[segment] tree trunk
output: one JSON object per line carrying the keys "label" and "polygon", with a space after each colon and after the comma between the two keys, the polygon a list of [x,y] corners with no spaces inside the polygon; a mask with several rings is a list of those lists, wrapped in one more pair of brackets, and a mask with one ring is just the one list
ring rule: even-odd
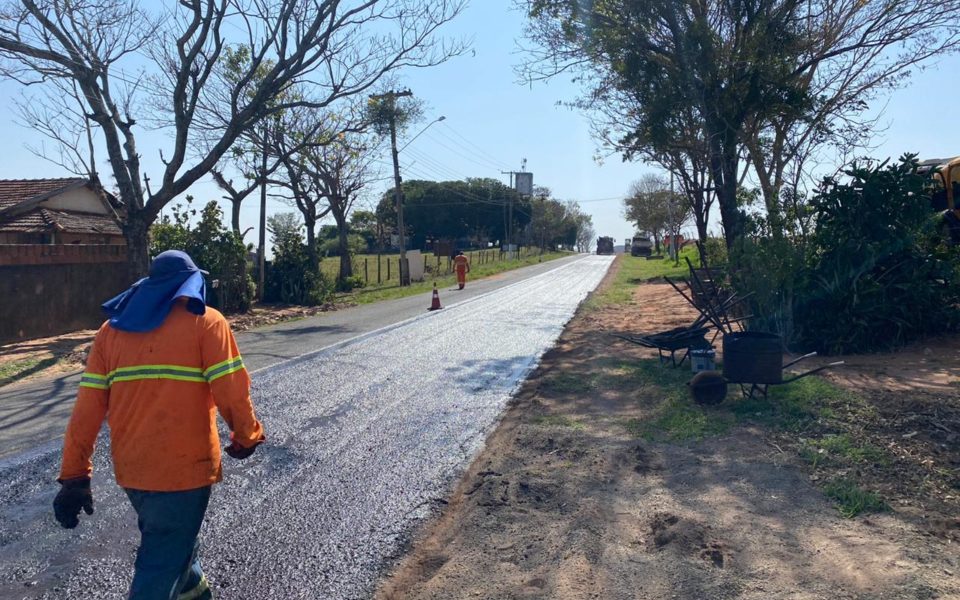
{"label": "tree trunk", "polygon": [[231,198],[231,222],[232,230],[239,235],[241,233],[240,226],[240,217],[241,199],[235,198]]}
{"label": "tree trunk", "polygon": [[736,240],[741,236],[741,230],[740,217],[737,205],[737,149],[735,140],[723,139],[729,137],[722,133],[710,136],[711,142],[710,165],[711,175],[717,189],[717,200],[719,204],[725,239],[728,250],[732,249]]}
{"label": "tree trunk", "polygon": [[340,264],[340,279],[344,280],[352,276],[352,262],[349,249],[347,230],[341,228],[339,232]]}
{"label": "tree trunk", "polygon": [[127,263],[128,275],[131,283],[147,275],[149,268],[149,238],[148,234],[149,224],[143,213],[132,213],[127,216],[126,221],[123,225],[123,231],[127,246]]}
{"label": "tree trunk", "polygon": [[315,221],[311,219],[305,219],[307,253],[310,267],[314,273],[319,273],[319,257],[317,249],[315,234]]}
{"label": "tree trunk", "polygon": [[695,222],[697,230],[699,241],[697,245],[702,267],[708,265],[706,253],[706,248],[705,244],[708,238],[708,224],[705,216],[699,211],[694,211]]}
{"label": "tree trunk", "polygon": [[784,229],[784,219],[779,203],[779,193],[781,185],[777,176],[772,177],[762,159],[759,148],[754,144],[749,147],[754,166],[754,171],[763,197],[767,215],[767,223],[773,238],[777,241],[783,237]]}
{"label": "tree trunk", "polygon": [[352,264],[349,247],[348,232],[348,225],[346,221],[346,214],[337,210],[331,210],[338,228],[338,243],[340,259],[339,279],[344,280],[352,276]]}

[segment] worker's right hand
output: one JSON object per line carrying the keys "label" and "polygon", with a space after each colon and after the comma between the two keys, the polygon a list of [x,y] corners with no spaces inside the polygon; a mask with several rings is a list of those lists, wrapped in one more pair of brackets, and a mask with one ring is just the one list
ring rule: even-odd
{"label": "worker's right hand", "polygon": [[242,460],[247,458],[253,454],[256,449],[256,445],[246,448],[233,441],[232,443],[224,448],[224,451],[231,457],[238,460]]}
{"label": "worker's right hand", "polygon": [[81,508],[88,516],[94,513],[92,493],[90,487],[90,478],[83,478],[59,480],[62,486],[53,503],[55,517],[62,527],[70,529],[75,528],[79,522],[79,515]]}

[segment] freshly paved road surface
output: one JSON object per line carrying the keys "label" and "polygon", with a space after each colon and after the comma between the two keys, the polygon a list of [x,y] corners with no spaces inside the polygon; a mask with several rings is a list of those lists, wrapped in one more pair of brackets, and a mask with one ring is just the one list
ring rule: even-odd
{"label": "freshly paved road surface", "polygon": [[[218,598],[368,598],[385,562],[399,553],[413,529],[449,491],[454,480],[482,444],[516,387],[556,338],[582,298],[599,283],[612,258],[591,256],[562,264],[549,271],[435,313],[425,314],[348,342],[259,371],[254,377],[254,397],[270,442],[242,464],[226,458],[224,483],[216,487],[204,529],[203,561]],[[98,511],[73,531],[59,529],[49,512],[58,460],[57,451],[39,451],[0,462],[0,598],[122,598],[129,580],[137,539],[134,516],[113,480],[103,442],[97,454],[94,483]]]}

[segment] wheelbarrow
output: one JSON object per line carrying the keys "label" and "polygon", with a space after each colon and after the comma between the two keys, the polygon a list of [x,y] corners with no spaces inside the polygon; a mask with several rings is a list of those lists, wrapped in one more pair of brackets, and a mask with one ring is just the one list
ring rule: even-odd
{"label": "wheelbarrow", "polygon": [[786,384],[833,367],[843,365],[845,361],[836,361],[805,372],[784,377],[784,370],[806,359],[817,356],[816,352],[809,353],[782,365],[782,344],[780,335],[761,332],[748,331],[727,333],[723,336],[723,377],[729,383],[738,384],[745,398],[766,397],[769,386]]}
{"label": "wheelbarrow", "polygon": [[[690,350],[698,348],[711,348],[710,343],[706,341],[705,336],[709,332],[709,328],[703,326],[703,322],[699,320],[688,327],[680,327],[658,333],[641,336],[636,336],[614,333],[613,336],[644,347],[658,350],[659,361],[661,365],[669,362],[674,367],[682,366],[689,356]],[[681,361],[677,362],[675,356],[678,351],[684,352]]]}

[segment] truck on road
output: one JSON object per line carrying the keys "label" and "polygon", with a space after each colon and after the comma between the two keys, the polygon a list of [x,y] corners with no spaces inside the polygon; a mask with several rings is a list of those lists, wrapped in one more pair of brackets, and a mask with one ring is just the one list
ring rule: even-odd
{"label": "truck on road", "polygon": [[598,237],[597,246],[597,255],[608,254],[614,254],[614,238],[605,236]]}
{"label": "truck on road", "polygon": [[651,256],[653,252],[653,242],[648,237],[640,236],[636,236],[632,239],[631,246],[631,256]]}

